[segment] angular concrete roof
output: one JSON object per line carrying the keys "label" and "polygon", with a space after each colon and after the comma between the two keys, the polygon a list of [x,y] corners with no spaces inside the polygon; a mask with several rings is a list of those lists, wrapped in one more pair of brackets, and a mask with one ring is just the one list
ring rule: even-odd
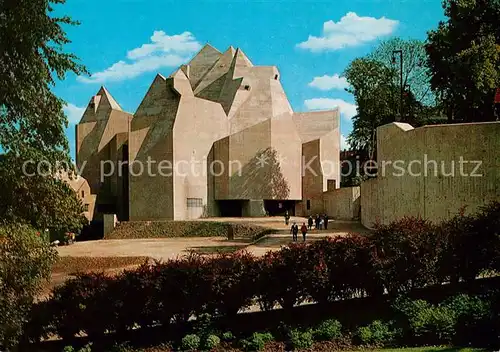
{"label": "angular concrete roof", "polygon": [[96,94],[91,99],[81,119],[80,123],[97,121],[98,120],[106,119],[109,114],[111,110],[118,111],[123,111],[120,106],[109,92],[103,85]]}
{"label": "angular concrete roof", "polygon": [[[232,46],[227,49],[213,65],[211,69],[206,73],[197,86],[194,92],[197,94],[201,92],[206,88],[212,84],[217,80],[223,76],[228,72],[234,57],[235,51]],[[220,94],[220,88],[219,90],[219,96]]]}
{"label": "angular concrete roof", "polygon": [[198,84],[202,78],[210,69],[214,64],[222,55],[217,49],[213,48],[210,44],[206,44],[193,58],[188,64],[189,68],[189,78],[193,89],[197,87]]}
{"label": "angular concrete roof", "polygon": [[104,86],[101,86],[100,91],[96,94],[102,96],[100,104],[109,104],[110,107],[114,110],[116,110],[123,111],[121,107],[120,106],[109,92]]}

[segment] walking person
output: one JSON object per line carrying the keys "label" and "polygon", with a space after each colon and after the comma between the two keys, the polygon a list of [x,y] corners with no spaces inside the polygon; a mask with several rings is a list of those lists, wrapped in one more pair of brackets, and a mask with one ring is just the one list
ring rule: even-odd
{"label": "walking person", "polygon": [[313,219],[311,215],[310,215],[308,219],[308,229],[311,230],[312,230],[313,223]]}
{"label": "walking person", "polygon": [[320,223],[320,218],[318,213],[315,218],[315,227],[318,231]]}
{"label": "walking person", "polygon": [[303,236],[303,240],[304,242],[306,241],[307,227],[305,223],[303,223],[301,228],[302,236]]}
{"label": "walking person", "polygon": [[284,218],[285,216],[285,223],[288,227],[290,216],[288,212],[288,209],[285,213]]}
{"label": "walking person", "polygon": [[297,237],[299,229],[297,224],[294,222],[291,227],[291,230],[293,242],[297,242]]}
{"label": "walking person", "polygon": [[324,227],[326,231],[328,228],[328,222],[329,218],[328,220],[328,215],[326,214],[324,214]]}
{"label": "walking person", "polygon": [[320,218],[319,228],[321,231],[324,227],[324,220],[322,216]]}

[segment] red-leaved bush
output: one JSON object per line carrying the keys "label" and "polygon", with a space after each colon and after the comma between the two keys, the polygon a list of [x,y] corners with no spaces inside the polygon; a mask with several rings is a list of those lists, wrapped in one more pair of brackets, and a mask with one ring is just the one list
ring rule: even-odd
{"label": "red-leaved bush", "polygon": [[419,218],[407,217],[385,226],[378,225],[370,237],[373,244],[373,269],[382,284],[389,293],[397,293],[407,291],[417,287],[422,287],[437,282],[436,272],[438,261],[439,249],[436,226],[429,222]]}
{"label": "red-leaved bush", "polygon": [[457,282],[461,279],[466,281],[473,280],[482,272],[486,270],[491,270],[500,271],[500,202],[493,202],[481,208],[479,212],[475,214],[465,215],[463,208],[456,216],[449,220],[442,223],[438,229],[438,233],[441,238],[442,247],[439,262],[438,274],[440,281],[444,281]]}
{"label": "red-leaved bush", "polygon": [[367,237],[355,234],[307,243],[291,244],[258,258],[244,252],[206,257],[194,254],[173,260],[144,265],[116,276],[97,274],[79,275],[54,290],[51,299],[38,309],[43,316],[34,316],[29,324],[30,339],[36,338],[36,334],[54,333],[67,339],[82,331],[90,335],[103,334],[109,331],[125,331],[135,326],[167,325],[173,322],[186,322],[190,317],[208,313],[215,316],[232,316],[256,302],[263,310],[273,309],[277,304],[286,310],[305,301],[324,303],[355,297],[380,295],[385,291],[391,294],[405,292],[415,288],[461,279],[473,279],[484,270],[500,270],[500,202],[483,207],[478,214],[466,216],[462,213],[450,220],[438,225],[416,218],[405,218],[385,226],[379,226]]}

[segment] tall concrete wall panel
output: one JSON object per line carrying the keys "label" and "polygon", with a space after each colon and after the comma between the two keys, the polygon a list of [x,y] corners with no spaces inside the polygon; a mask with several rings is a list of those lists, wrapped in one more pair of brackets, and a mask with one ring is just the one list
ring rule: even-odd
{"label": "tall concrete wall panel", "polygon": [[[363,183],[361,187],[362,206],[362,221],[365,226],[371,227],[377,220],[385,224],[405,216],[420,216],[435,222],[452,217],[464,206],[469,213],[477,211],[479,207],[491,201],[500,199],[500,124],[500,122],[484,123],[460,124],[427,126],[415,129],[408,125],[395,123],[380,127],[377,132],[379,174],[377,178]],[[385,162],[385,170],[381,169]]]}
{"label": "tall concrete wall panel", "polygon": [[359,218],[360,212],[360,187],[346,187],[329,191],[324,193],[324,212],[331,218],[339,220],[353,220]]}

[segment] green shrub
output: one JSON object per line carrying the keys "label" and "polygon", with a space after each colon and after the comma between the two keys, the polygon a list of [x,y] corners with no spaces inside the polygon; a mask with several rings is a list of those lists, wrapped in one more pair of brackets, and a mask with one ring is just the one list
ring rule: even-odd
{"label": "green shrub", "polygon": [[209,335],[213,335],[215,332],[213,325],[213,320],[211,315],[207,313],[203,313],[199,315],[198,315],[193,329],[195,334],[199,336],[201,340],[205,340],[207,339]]}
{"label": "green shrub", "polygon": [[396,310],[403,314],[406,321],[404,323],[407,336],[416,343],[433,344],[445,344],[450,343],[454,335],[455,326],[457,319],[455,312],[449,307],[444,305],[439,306],[435,306],[423,300],[412,300],[404,299],[396,301],[395,306]]}
{"label": "green shrub", "polygon": [[221,341],[219,337],[216,335],[211,334],[211,335],[208,336],[205,342],[205,345],[206,349],[210,350],[216,347],[220,344]]}
{"label": "green shrub", "polygon": [[[77,350],[72,346],[65,346],[62,351],[63,352],[92,352],[92,348],[91,348],[93,344],[92,343],[88,343],[88,344],[81,348]],[[115,351],[114,349],[111,351]],[[121,350],[120,350],[118,351],[123,351]]]}
{"label": "green shrub", "polygon": [[343,336],[341,331],[342,327],[341,323],[337,320],[333,319],[330,319],[323,322],[314,330],[313,335],[315,340],[320,341],[328,341],[340,339]]}
{"label": "green shrub", "polygon": [[246,351],[259,351],[263,350],[266,344],[267,343],[273,341],[274,339],[273,335],[270,333],[254,333],[250,338],[242,340],[241,342],[242,348]]}
{"label": "green shrub", "polygon": [[396,331],[391,328],[391,324],[383,322],[379,320],[374,320],[371,324],[367,326],[359,327],[356,334],[360,341],[362,345],[379,346],[383,346],[391,344],[393,342],[396,335]]}
{"label": "green shrub", "polygon": [[182,338],[181,345],[182,350],[184,351],[188,351],[197,350],[200,346],[200,344],[201,340],[199,336],[195,334],[188,334]]}
{"label": "green shrub", "polygon": [[92,350],[92,345],[93,345],[92,343],[88,343],[88,344],[81,348],[78,352],[91,352]]}
{"label": "green shrub", "polygon": [[491,307],[490,302],[489,302],[478,297],[472,296],[465,294],[460,294],[450,298],[443,302],[443,305],[449,307],[458,316],[466,316],[475,319],[481,319],[488,315]]}
{"label": "green shrub", "polygon": [[115,344],[111,349],[109,352],[137,352],[127,343],[122,343],[118,344]]}
{"label": "green shrub", "polygon": [[423,300],[398,299],[394,306],[401,315],[401,321],[407,342],[425,344],[443,344],[452,342],[458,345],[476,345],[484,346],[494,340],[496,336],[491,314],[491,303],[487,300],[472,296],[461,294],[450,298],[438,305],[433,305]]}
{"label": "green shrub", "polygon": [[8,350],[17,345],[25,327],[25,323],[30,315],[35,297],[39,294],[43,284],[50,278],[51,268],[57,257],[57,253],[51,248],[48,242],[41,239],[40,233],[27,226],[15,224],[0,225],[0,315],[2,319],[0,326],[0,350]]}
{"label": "green shrub", "polygon": [[289,338],[291,346],[294,350],[299,350],[308,349],[312,347],[314,341],[313,338],[313,334],[311,330],[303,331],[298,330],[296,329],[292,329],[289,334]]}
{"label": "green shrub", "polygon": [[230,342],[233,341],[235,337],[234,336],[232,332],[229,331],[222,334],[222,340],[226,342]]}
{"label": "green shrub", "polygon": [[453,343],[457,345],[470,345],[483,346],[494,339],[496,335],[494,329],[491,312],[492,306],[489,301],[476,297],[462,294],[450,298],[442,303],[456,314],[456,320]]}

